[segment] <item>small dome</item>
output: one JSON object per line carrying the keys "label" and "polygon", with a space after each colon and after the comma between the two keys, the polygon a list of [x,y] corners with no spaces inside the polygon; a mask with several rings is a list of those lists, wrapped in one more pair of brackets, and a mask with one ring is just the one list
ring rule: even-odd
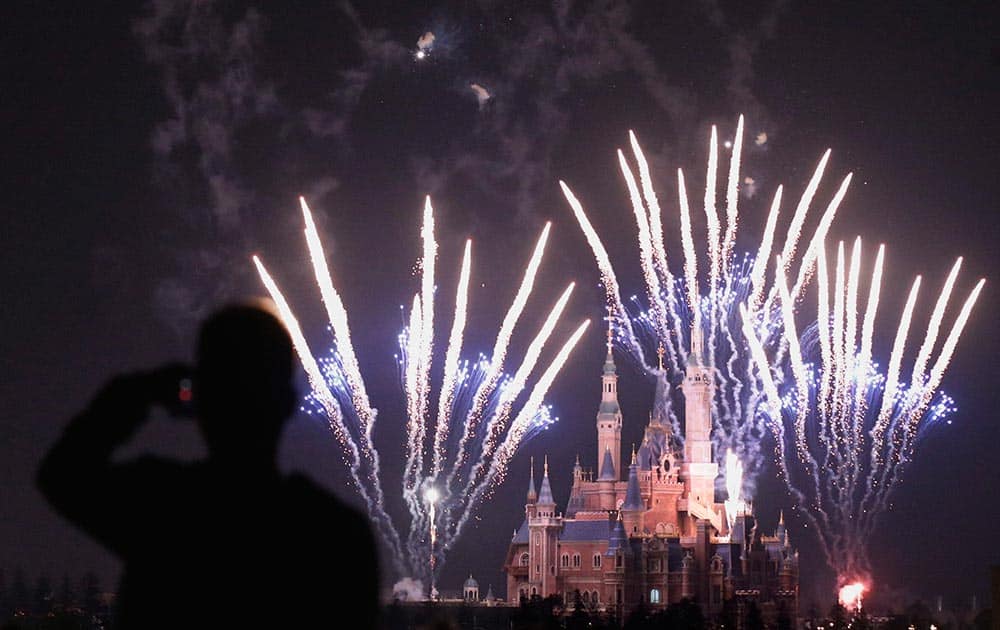
{"label": "small dome", "polygon": [[470,574],[469,578],[465,581],[464,586],[465,589],[471,588],[478,589],[479,585],[477,581],[473,578],[471,574]]}

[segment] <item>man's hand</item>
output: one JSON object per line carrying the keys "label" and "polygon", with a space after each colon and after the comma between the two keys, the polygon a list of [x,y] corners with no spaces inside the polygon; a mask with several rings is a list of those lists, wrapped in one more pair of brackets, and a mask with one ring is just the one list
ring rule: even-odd
{"label": "man's hand", "polygon": [[161,406],[171,415],[177,417],[189,417],[193,415],[193,369],[189,366],[179,363],[170,363],[145,374],[149,403]]}

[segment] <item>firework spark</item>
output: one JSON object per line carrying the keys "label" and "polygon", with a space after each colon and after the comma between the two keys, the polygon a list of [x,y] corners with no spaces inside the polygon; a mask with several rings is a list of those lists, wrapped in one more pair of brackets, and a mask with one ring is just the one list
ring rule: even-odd
{"label": "firework spark", "polygon": [[[817,324],[804,330],[800,339],[795,318],[795,296],[789,289],[784,266],[779,258],[776,273],[784,342],[794,378],[782,388],[771,378],[780,354],[766,349],[752,313],[743,305],[744,330],[771,409],[768,423],[776,441],[778,467],[809,525],[816,531],[828,563],[837,575],[843,605],[858,608],[872,577],[866,544],[912,456],[920,432],[954,410],[951,400],[937,390],[985,281],[980,279],[965,301],[931,367],[927,372],[961,263],[958,259],[938,298],[909,379],[902,372],[903,357],[920,283],[918,276],[903,309],[886,372],[872,360],[872,345],[883,275],[884,247],[879,247],[863,311],[859,302],[862,245],[859,237],[855,242],[848,260],[843,242],[839,243],[833,278],[833,310],[830,314],[830,280],[824,247],[817,248]],[[818,344],[819,357],[809,356]]]}
{"label": "firework spark", "polygon": [[[645,283],[645,306],[637,298],[627,311],[610,257],[577,198],[565,183],[559,182],[597,260],[608,302],[619,324],[619,343],[651,376],[659,370],[645,358],[649,349],[663,345],[667,361],[665,368],[674,379],[685,373],[692,330],[697,328],[707,341],[708,365],[714,370],[716,386],[712,403],[716,451],[721,459],[729,450],[736,453],[744,465],[745,492],[751,492],[763,459],[759,444],[764,431],[763,381],[754,370],[749,349],[740,332],[739,306],[746,304],[769,351],[781,346],[780,328],[782,324],[775,286],[766,283],[768,264],[773,249],[780,248],[784,271],[791,272],[807,215],[819,187],[831,152],[823,154],[797,205],[783,242],[775,244],[783,187],[777,187],[755,258],[735,255],[739,213],[738,202],[744,123],[741,115],[732,144],[725,194],[725,218],[721,219],[716,205],[719,162],[718,131],[711,127],[704,205],[707,238],[700,247],[696,242],[684,171],[677,171],[682,269],[675,275],[668,266],[659,202],[653,187],[647,160],[633,132],[629,134],[631,150],[638,169],[640,185],[624,152],[617,151],[637,226],[639,260]],[[823,214],[804,255],[799,258],[797,295],[812,276],[818,244],[823,241],[851,180],[848,174]],[[680,425],[671,403],[666,410],[676,429]],[[775,365],[773,379],[784,382],[783,366]]]}
{"label": "firework spark", "polygon": [[323,414],[344,451],[352,480],[377,527],[400,576],[416,576],[432,586],[443,563],[445,551],[451,548],[480,501],[504,478],[509,462],[519,447],[538,430],[555,421],[542,401],[590,321],[583,322],[563,345],[531,389],[526,401],[518,409],[515,404],[526,387],[572,293],[573,283],[563,292],[511,377],[503,373],[510,343],[533,288],[551,226],[546,225],[536,246],[519,289],[498,332],[492,355],[471,364],[460,360],[466,323],[471,269],[471,241],[466,241],[436,411],[432,410],[431,380],[435,350],[435,275],[437,251],[432,204],[428,197],[423,210],[420,290],[413,297],[408,326],[399,336],[399,367],[404,389],[406,416],[406,444],[402,496],[410,514],[410,529],[404,541],[386,511],[380,476],[380,460],[372,439],[377,410],[371,406],[351,338],[347,311],[334,285],[312,215],[304,199],[300,199],[310,257],[333,337],[333,351],[322,362],[315,357],[288,302],[259,258],[252,259],[290,334],[309,381],[311,410]]}

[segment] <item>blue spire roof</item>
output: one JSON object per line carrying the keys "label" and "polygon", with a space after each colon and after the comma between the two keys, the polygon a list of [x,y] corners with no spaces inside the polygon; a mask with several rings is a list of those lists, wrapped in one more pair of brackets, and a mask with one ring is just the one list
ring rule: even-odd
{"label": "blue spire roof", "polygon": [[622,509],[627,510],[643,510],[645,506],[641,496],[637,473],[638,466],[636,462],[636,452],[633,450],[631,463],[625,500]]}
{"label": "blue spire roof", "polygon": [[549,480],[547,458],[546,454],[544,465],[544,470],[543,479],[541,484],[541,488],[538,499],[538,504],[553,505],[556,503],[553,498]]}
{"label": "blue spire roof", "polygon": [[609,447],[605,453],[599,476],[599,481],[613,481],[617,480],[617,475],[615,469],[612,455]]}
{"label": "blue spire roof", "polygon": [[619,517],[616,521],[614,526],[610,533],[608,549],[605,555],[614,555],[617,550],[625,550],[627,543],[627,538],[625,533],[624,526],[619,513]]}

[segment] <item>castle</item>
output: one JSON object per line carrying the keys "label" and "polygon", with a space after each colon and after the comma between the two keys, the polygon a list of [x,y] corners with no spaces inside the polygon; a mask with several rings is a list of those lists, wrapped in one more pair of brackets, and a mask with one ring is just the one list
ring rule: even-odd
{"label": "castle", "polygon": [[536,492],[533,465],[523,522],[514,533],[504,563],[509,601],[538,596],[560,595],[572,606],[579,591],[582,604],[623,617],[640,605],[655,610],[687,598],[698,602],[709,620],[731,613],[741,619],[752,601],[767,620],[783,615],[794,621],[798,607],[798,551],[792,550],[782,517],[772,537],[759,533],[755,517],[746,506],[728,515],[724,504],[716,500],[715,489],[719,468],[711,450],[713,373],[703,360],[700,329],[692,332],[692,348],[682,389],[685,400],[683,454],[677,453],[672,428],[662,404],[669,392],[665,378],[659,379],[654,407],[639,451],[632,449],[629,465],[621,465],[621,432],[623,419],[618,400],[618,375],[613,358],[610,330],[602,376],[602,391],[596,419],[598,478],[583,470],[578,457],[572,473],[572,487],[565,511],[559,512],[552,493],[547,457],[540,486]]}

